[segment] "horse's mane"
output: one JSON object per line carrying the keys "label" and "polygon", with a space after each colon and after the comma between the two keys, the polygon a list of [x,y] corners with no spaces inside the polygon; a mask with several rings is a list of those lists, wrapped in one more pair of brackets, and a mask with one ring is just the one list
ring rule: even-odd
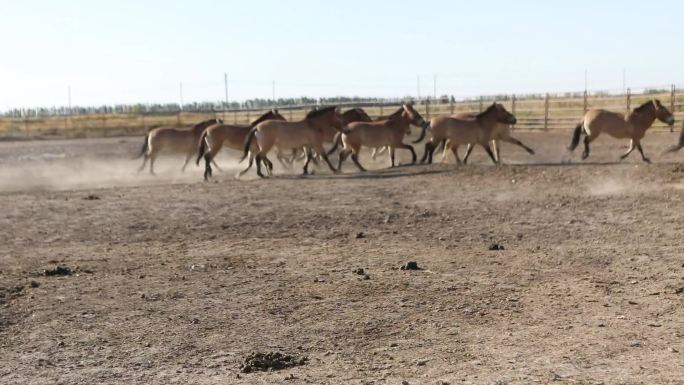
{"label": "horse's mane", "polygon": [[269,110],[269,111],[265,113],[255,120],[250,124],[250,127],[253,127],[265,120],[269,119],[271,117],[275,117],[278,112],[277,110]]}
{"label": "horse's mane", "polygon": [[495,109],[496,107],[496,103],[491,104],[488,108],[476,115],[476,118],[480,118],[491,112],[491,110]]}
{"label": "horse's mane", "polygon": [[634,109],[635,112],[642,112],[648,108],[650,107],[648,106],[654,103],[659,104],[660,104],[660,101],[656,99],[652,99],[654,100],[650,100],[642,104]]}
{"label": "horse's mane", "polygon": [[398,110],[393,113],[389,115],[388,115],[387,119],[393,119],[397,118],[403,114],[404,110],[404,106],[402,105]]}
{"label": "horse's mane", "polygon": [[215,118],[211,118],[200,122],[193,125],[193,128],[206,127],[207,127],[210,125],[219,123],[223,122],[219,119]]}
{"label": "horse's mane", "polygon": [[355,113],[360,116],[368,118],[370,118],[368,115],[362,108],[357,107],[346,111],[343,113],[343,117],[347,117],[352,114]]}
{"label": "horse's mane", "polygon": [[315,109],[311,111],[306,115],[305,119],[310,119],[318,117],[330,112],[331,110],[335,110],[337,106],[329,106],[327,107],[322,108],[318,109]]}

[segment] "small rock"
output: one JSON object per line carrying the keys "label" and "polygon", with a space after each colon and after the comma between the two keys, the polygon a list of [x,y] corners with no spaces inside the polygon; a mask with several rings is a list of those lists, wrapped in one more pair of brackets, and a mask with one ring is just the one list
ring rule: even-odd
{"label": "small rock", "polygon": [[496,243],[492,243],[488,248],[488,250],[493,251],[501,251],[505,249],[503,245]]}
{"label": "small rock", "polygon": [[409,261],[400,267],[400,270],[421,270],[416,261]]}
{"label": "small rock", "polygon": [[417,366],[425,366],[428,362],[428,360],[417,360],[416,363]]}
{"label": "small rock", "polygon": [[94,194],[90,194],[83,198],[85,200],[100,200],[100,197]]}
{"label": "small rock", "polygon": [[667,350],[669,350],[669,352],[673,353],[677,353],[680,351],[676,349],[677,348],[671,347]]}
{"label": "small rock", "polygon": [[370,280],[370,276],[368,274],[364,274],[363,279],[364,280]]}
{"label": "small rock", "polygon": [[32,280],[29,285],[32,288],[36,288],[40,286],[40,283],[36,281]]}
{"label": "small rock", "polygon": [[410,385],[408,381],[404,380],[402,381],[402,385]]}
{"label": "small rock", "polygon": [[55,268],[51,269],[45,269],[42,273],[46,276],[67,276],[72,274],[72,270],[68,267],[64,266],[56,266]]}
{"label": "small rock", "polygon": [[362,232],[358,232],[360,233],[357,233],[355,238],[358,239],[362,239],[366,237],[364,233]]}
{"label": "small rock", "polygon": [[364,269],[362,268],[358,268],[351,271],[355,274],[360,275],[364,275],[365,273]]}
{"label": "small rock", "polygon": [[676,294],[684,294],[684,287],[680,287],[678,288],[673,292]]}

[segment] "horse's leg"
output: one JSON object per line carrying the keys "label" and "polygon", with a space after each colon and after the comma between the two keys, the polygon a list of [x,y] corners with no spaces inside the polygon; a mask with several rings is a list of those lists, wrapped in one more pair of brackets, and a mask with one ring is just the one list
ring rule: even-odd
{"label": "horse's leg", "polygon": [[[333,166],[326,154],[325,150],[322,144],[323,143],[320,143],[316,144],[314,149],[319,157],[324,158],[322,159],[326,162],[330,169],[333,173],[337,173],[337,169]],[[309,149],[309,152],[311,152],[311,149]]]}
{"label": "horse's leg", "polygon": [[498,163],[496,159],[494,154],[489,146],[489,142],[485,143],[481,143],[481,145],[486,151],[492,161],[496,166]]}
{"label": "horse's leg", "polygon": [[207,181],[212,175],[212,171],[211,167],[212,159],[211,152],[207,153],[205,153],[204,157],[205,161],[205,165],[204,180]]}
{"label": "horse's leg", "polygon": [[261,167],[262,159],[261,152],[260,152],[256,154],[255,158],[257,170],[257,175],[262,178],[266,177],[262,174]]}
{"label": "horse's leg", "polygon": [[308,175],[308,166],[311,160],[311,153],[308,148],[307,149],[306,147],[304,152],[306,156],[306,161],[303,167],[303,175]]}
{"label": "horse's leg", "polygon": [[155,153],[154,153],[150,155],[150,173],[151,175],[155,175],[154,169],[153,169],[157,154]]}
{"label": "horse's leg", "polygon": [[425,142],[425,148],[423,157],[421,159],[421,163],[425,163],[427,161],[428,165],[432,163],[433,152],[434,153],[436,147],[432,141],[432,140]]}
{"label": "horse's leg", "polygon": [[273,176],[273,168],[274,168],[273,164],[270,160],[266,155],[263,155],[261,159],[262,162],[266,168],[269,176]]}
{"label": "horse's leg", "polygon": [[142,165],[139,167],[138,172],[138,173],[144,170],[149,157],[146,152],[143,156],[144,159]]}
{"label": "horse's leg", "polygon": [[452,152],[456,160],[458,166],[462,164],[462,162],[458,154],[458,150],[459,146],[458,144],[454,145],[451,145]]}
{"label": "horse's leg", "polygon": [[475,146],[469,143],[465,154],[462,162],[464,165],[467,164],[467,161],[471,153]]}
{"label": "horse's leg", "polygon": [[181,172],[184,172],[187,166],[194,154],[195,153],[189,153],[186,157],[185,161],[181,169]]}
{"label": "horse's leg", "polygon": [[360,163],[358,159],[358,154],[353,152],[351,156],[352,160],[362,173],[367,171]]}
{"label": "horse's leg", "polygon": [[509,136],[510,137],[504,137],[499,140],[503,140],[502,141],[517,145],[527,151],[530,155],[534,155],[535,154],[534,150],[528,147],[520,141],[519,140]]}
{"label": "horse's leg", "polygon": [[376,160],[376,157],[378,150],[377,146],[376,148],[375,146],[372,150],[371,156],[372,160]]}
{"label": "horse's leg", "polygon": [[636,146],[642,157],[642,160],[647,163],[651,163],[651,161],[649,158],[645,157],[640,141],[637,140],[636,142]]}
{"label": "horse's leg", "polygon": [[339,154],[338,165],[337,170],[341,171],[341,167],[343,162],[349,155],[349,154],[353,152],[350,149],[346,148],[345,148],[341,150]]}
{"label": "horse's leg", "polygon": [[491,140],[490,143],[494,153],[497,163],[500,163],[500,151],[497,140]]}
{"label": "horse's leg", "polygon": [[410,150],[412,155],[412,160],[411,165],[413,165],[415,164],[417,160],[417,155],[412,145],[401,143],[396,147]]}
{"label": "horse's leg", "polygon": [[242,176],[252,167],[254,159],[255,159],[255,154],[251,151],[249,151],[248,166],[237,174],[237,176],[238,178]]}
{"label": "horse's leg", "polygon": [[[442,157],[440,162],[442,163],[446,163],[448,159],[448,151],[452,150],[451,140],[445,139],[442,142]],[[457,160],[460,165],[460,159],[461,158],[457,159]]]}
{"label": "horse's leg", "polygon": [[624,160],[628,155],[632,153],[632,151],[636,148],[635,143],[634,139],[630,140],[630,144],[629,148],[624,154],[620,156],[620,160]]}
{"label": "horse's leg", "polygon": [[582,154],[582,160],[584,160],[589,156],[590,152],[590,148],[589,144],[599,135],[597,133],[594,137],[593,133],[585,136],[584,141],[584,150]]}
{"label": "horse's leg", "polygon": [[393,146],[389,146],[390,165],[390,169],[391,168],[395,167],[395,147]]}

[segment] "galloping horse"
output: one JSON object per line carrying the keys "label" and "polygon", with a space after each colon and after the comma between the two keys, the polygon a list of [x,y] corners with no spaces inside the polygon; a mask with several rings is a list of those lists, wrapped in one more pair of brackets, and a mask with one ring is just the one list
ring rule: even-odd
{"label": "galloping horse", "polygon": [[257,175],[263,177],[259,160],[263,159],[275,145],[280,149],[305,148],[306,160],[303,170],[304,175],[308,174],[308,166],[312,158],[311,149],[323,158],[334,173],[336,170],[327,157],[323,147],[324,137],[323,131],[331,126],[338,130],[342,130],[342,117],[337,107],[332,106],[309,112],[303,120],[292,122],[273,120],[262,122],[251,129],[243,146],[243,160],[247,157],[254,139],[256,138],[259,148],[256,156],[257,162]]}
{"label": "galloping horse", "polygon": [[410,134],[410,128],[411,124],[423,127],[427,124],[421,115],[409,104],[403,104],[400,112],[393,114],[390,119],[380,121],[364,122],[355,122],[342,129],[341,135],[344,148],[341,152],[339,158],[338,169],[340,169],[343,161],[351,154],[352,160],[361,171],[366,171],[358,160],[359,153],[362,146],[377,148],[377,147],[388,146],[390,153],[390,163],[391,167],[395,167],[395,148],[402,148],[410,150],[412,154],[412,165],[416,162],[417,157],[415,151],[412,146],[403,143],[404,136]]}
{"label": "galloping horse", "polygon": [[[511,136],[511,125],[509,124],[497,122],[491,132],[491,148],[498,163],[501,163],[499,141],[507,142],[521,147],[527,151],[531,155],[535,154],[534,150],[528,147],[519,140]],[[447,156],[449,151],[453,151],[451,143],[447,140],[442,142],[443,147],[442,162],[445,162]],[[477,114],[471,113],[459,113],[451,115],[451,117],[465,119],[475,119]],[[466,150],[466,155],[463,160],[464,165],[467,162],[468,157],[476,143],[468,143]]]}
{"label": "galloping horse", "polygon": [[[286,119],[275,109],[265,113],[249,125],[241,125],[215,124],[205,129],[200,139],[198,151],[197,165],[203,157],[205,160],[205,168],[204,179],[207,180],[212,174],[211,163],[223,146],[240,151],[242,150],[246,138],[252,128],[263,121],[272,120],[280,120],[284,121]],[[239,172],[238,176],[241,176],[251,168],[255,155],[258,150],[256,143],[250,148],[249,161],[249,165],[243,170]],[[272,165],[268,159],[264,157],[261,161],[264,161],[267,169],[272,169]]]}
{"label": "galloping horse", "polygon": [[[495,136],[500,125],[506,125],[515,124],[517,120],[514,115],[509,112],[500,103],[494,103],[484,111],[476,115],[446,116],[436,117],[431,120],[428,126],[431,130],[431,138],[425,143],[425,151],[421,161],[431,163],[433,154],[438,144],[443,141],[448,140],[448,146],[454,154],[458,163],[462,163],[457,153],[459,145],[470,145],[466,155],[466,161],[475,144],[481,145],[487,152],[494,164],[499,163],[490,149],[489,143]],[[419,139],[426,135],[424,129]]]}
{"label": "galloping horse", "polygon": [[155,159],[161,152],[176,153],[181,153],[186,155],[185,163],[182,168],[183,172],[195,152],[196,152],[200,137],[204,130],[209,126],[218,123],[222,122],[217,119],[209,119],[196,124],[190,128],[160,127],[150,130],[145,139],[140,156],[144,156],[144,160],[138,172],[143,170],[149,158],[150,161],[150,173],[154,174],[153,168]]}
{"label": "galloping horse", "polygon": [[670,125],[674,124],[674,116],[656,99],[652,99],[635,108],[630,113],[622,114],[601,109],[593,109],[588,111],[582,120],[576,127],[573,133],[572,140],[568,150],[573,151],[579,143],[582,132],[586,135],[584,139],[584,150],[582,154],[583,161],[589,156],[590,151],[589,144],[603,132],[616,138],[630,138],[630,147],[624,154],[620,156],[620,160],[626,158],[635,148],[639,151],[644,162],[650,163],[649,159],[645,157],[640,141],[645,135],[646,130],[651,127],[656,119]]}

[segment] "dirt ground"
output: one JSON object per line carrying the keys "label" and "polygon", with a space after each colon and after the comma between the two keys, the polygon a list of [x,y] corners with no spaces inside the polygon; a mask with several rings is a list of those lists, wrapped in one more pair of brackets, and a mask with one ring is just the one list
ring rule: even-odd
{"label": "dirt ground", "polygon": [[[211,184],[202,182],[199,167],[180,174],[181,158],[160,159],[158,177],[135,173],[140,161],[131,159],[142,144],[141,138],[0,142],[0,384],[414,384],[523,384],[556,382],[578,384],[684,384],[684,221],[684,153],[665,156],[659,154],[677,139],[678,133],[651,132],[643,143],[654,164],[643,164],[636,151],[623,163],[614,162],[628,144],[605,136],[596,141],[587,163],[565,152],[570,133],[519,133],[515,135],[538,151],[534,157],[506,144],[501,148],[505,165],[493,167],[479,148],[469,165],[404,166],[386,170],[386,155],[373,164],[367,155],[360,160],[374,170],[360,175],[349,161],[342,176],[322,168],[306,179],[281,168],[272,179],[233,179],[235,153],[218,158],[224,169]],[[303,365],[277,371],[242,373],[239,367],[250,354],[275,352],[306,358]],[[59,265],[70,268],[72,275],[44,275]],[[421,270],[399,270],[407,261],[416,261]],[[489,250],[496,243],[504,250]]]}

